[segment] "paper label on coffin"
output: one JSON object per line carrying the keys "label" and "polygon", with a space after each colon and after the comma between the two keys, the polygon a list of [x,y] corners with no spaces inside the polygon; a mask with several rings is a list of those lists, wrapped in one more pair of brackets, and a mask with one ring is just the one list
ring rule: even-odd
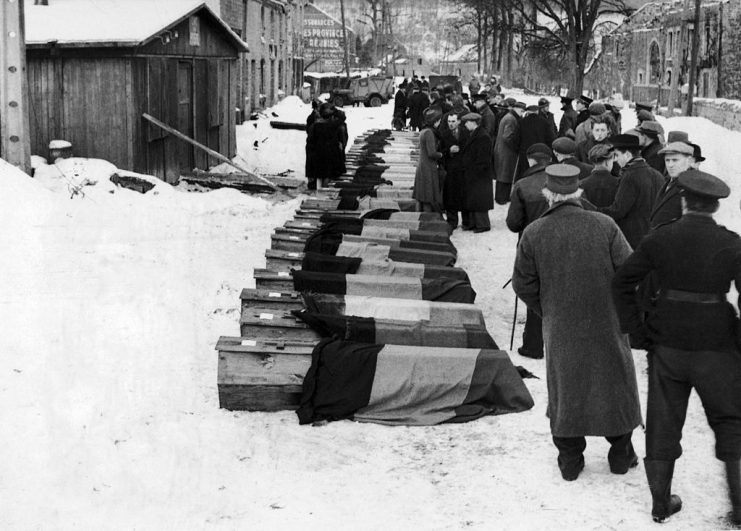
{"label": "paper label on coffin", "polygon": [[274,315],[269,313],[263,313],[259,314],[259,319],[264,320],[272,320],[274,317]]}
{"label": "paper label on coffin", "polygon": [[246,339],[241,341],[241,345],[244,346],[257,346],[257,342],[256,340]]}
{"label": "paper label on coffin", "polygon": [[281,293],[277,292],[269,292],[268,296],[270,297],[279,298],[281,297]]}
{"label": "paper label on coffin", "polygon": [[280,277],[288,277],[291,275],[287,272],[279,272],[276,274]]}

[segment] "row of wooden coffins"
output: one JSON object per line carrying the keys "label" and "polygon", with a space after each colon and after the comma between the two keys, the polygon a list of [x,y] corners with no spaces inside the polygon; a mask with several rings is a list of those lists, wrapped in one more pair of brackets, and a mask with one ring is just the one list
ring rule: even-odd
{"label": "row of wooden coffins", "polygon": [[519,372],[489,334],[467,272],[455,266],[458,252],[450,239],[447,224],[439,213],[415,213],[412,192],[416,162],[416,133],[371,130],[359,138],[348,152],[347,173],[304,201],[294,218],[275,230],[266,256],[266,267],[254,271],[255,287],[241,291],[240,336],[220,338],[218,345],[218,383],[220,407],[232,410],[269,411],[296,409],[301,424],[343,419],[391,424],[424,425],[471,420],[485,415],[525,411],[534,404]]}

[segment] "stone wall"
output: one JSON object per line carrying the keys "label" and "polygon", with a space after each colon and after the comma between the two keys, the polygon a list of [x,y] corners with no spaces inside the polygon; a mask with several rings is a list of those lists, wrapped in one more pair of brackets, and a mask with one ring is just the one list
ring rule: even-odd
{"label": "stone wall", "polygon": [[693,108],[693,115],[703,117],[717,124],[729,129],[736,131],[741,131],[741,101],[731,100],[711,100],[702,98],[694,100]]}

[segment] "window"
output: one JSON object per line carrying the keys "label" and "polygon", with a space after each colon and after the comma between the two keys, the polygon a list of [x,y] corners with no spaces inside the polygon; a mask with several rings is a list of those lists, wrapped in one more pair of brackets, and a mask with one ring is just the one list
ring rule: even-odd
{"label": "window", "polygon": [[658,44],[655,40],[651,42],[649,49],[649,68],[650,76],[649,83],[659,83],[662,77],[661,70],[661,58]]}
{"label": "window", "polygon": [[265,36],[266,27],[265,14],[265,9],[266,9],[264,5],[262,5],[261,8],[261,28],[262,36]]}

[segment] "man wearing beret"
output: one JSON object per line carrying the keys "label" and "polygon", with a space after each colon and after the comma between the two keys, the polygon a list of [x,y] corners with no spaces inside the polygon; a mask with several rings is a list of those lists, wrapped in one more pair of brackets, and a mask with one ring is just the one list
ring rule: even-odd
{"label": "man wearing beret", "polygon": [[680,193],[676,179],[682,173],[690,169],[694,150],[687,142],[672,142],[658,152],[664,158],[667,178],[657,198],[649,219],[651,230],[678,219],[682,216],[682,209]]}
{"label": "man wearing beret", "polygon": [[639,156],[640,148],[638,137],[630,134],[611,136],[609,140],[614,149],[616,162],[620,165],[620,181],[613,205],[603,207],[598,210],[608,215],[616,221],[631,246],[635,248],[643,237],[649,230],[650,226],[649,220],[656,198],[664,183],[664,178],[661,174],[649,166],[644,159]]}
{"label": "man wearing beret", "polygon": [[491,227],[488,213],[493,207],[492,170],[491,139],[480,125],[481,116],[476,113],[469,113],[462,117],[463,123],[469,134],[469,138],[461,152],[461,156],[463,163],[463,208],[468,224],[464,229],[472,230],[477,233],[489,231]]}
{"label": "man wearing beret", "polygon": [[560,121],[558,130],[557,137],[571,136],[573,139],[578,113],[572,106],[573,97],[563,96],[561,99],[562,109],[563,113]]}
{"label": "man wearing beret", "polygon": [[571,139],[566,137],[562,137],[555,140],[552,144],[552,148],[557,162],[571,165],[579,169],[580,173],[579,180],[586,178],[591,173],[592,169],[591,164],[581,162],[575,158],[576,148],[576,143]]}
{"label": "man wearing beret", "polygon": [[523,170],[518,163],[520,151],[521,131],[521,118],[526,106],[520,102],[516,102],[511,105],[510,110],[500,121],[495,144],[494,157],[494,171],[496,179],[496,186],[495,199],[496,203],[503,205],[509,201],[512,184]]}
{"label": "man wearing beret", "polygon": [[[671,493],[675,460],[682,455],[681,439],[690,393],[694,387],[701,400],[709,424],[715,435],[715,456],[725,464],[732,509],[731,523],[736,529],[741,523],[741,355],[738,349],[738,316],[726,297],[732,283],[741,291],[741,240],[738,235],[717,224],[712,217],[719,207],[719,201],[731,192],[725,183],[712,175],[696,170],[688,170],[677,176],[677,185],[681,191],[684,214],[680,219],[652,231],[618,270],[613,281],[613,295],[622,331],[632,333],[642,348],[648,351],[648,391],[645,470],[652,498],[653,521],[662,522],[682,508],[681,498]],[[654,311],[644,320],[636,289],[651,273],[659,280],[659,294]]]}
{"label": "man wearing beret", "polygon": [[577,168],[562,163],[547,166],[544,193],[549,204],[548,210],[524,229],[518,248],[512,280],[514,290],[533,312],[542,317],[548,392],[547,413],[554,443],[559,453],[557,462],[564,480],[576,480],[584,466],[585,435],[605,437],[611,444],[608,460],[612,474],[624,474],[639,463],[631,442],[632,431],[642,422],[635,371],[627,336],[620,331],[617,315],[611,301],[610,288],[614,270],[629,256],[631,249],[614,221],[607,216],[585,211],[578,199],[580,194]]}

